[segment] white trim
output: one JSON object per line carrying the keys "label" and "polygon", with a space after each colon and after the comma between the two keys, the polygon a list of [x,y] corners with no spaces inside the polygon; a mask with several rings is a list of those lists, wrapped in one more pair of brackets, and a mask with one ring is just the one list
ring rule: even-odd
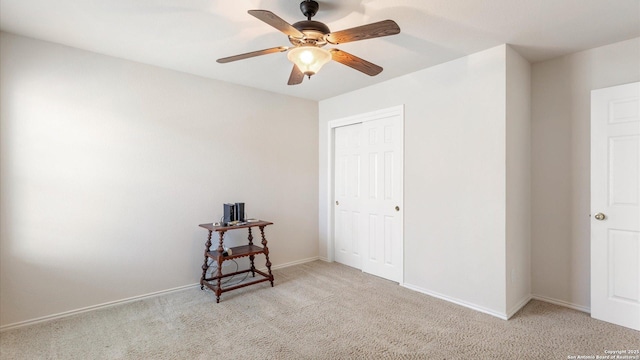
{"label": "white trim", "polygon": [[403,115],[404,111],[404,105],[396,105],[398,106],[391,107],[362,114],[359,114],[343,118],[332,120],[328,122],[329,128],[330,129],[364,122],[374,120],[390,117],[401,115]]}
{"label": "white trim", "polygon": [[[338,127],[346,126],[373,120],[396,116],[400,116],[402,120],[403,134],[402,140],[403,142],[403,162],[404,160],[404,104],[391,107],[366,113],[328,121],[327,126],[327,167],[326,171],[327,177],[327,196],[326,200],[327,210],[327,226],[326,230],[327,238],[327,262],[334,262],[334,239],[333,235],[334,221],[333,207],[334,197],[334,164],[333,160],[334,144],[334,129]],[[404,242],[404,222],[401,230]],[[402,279],[404,279],[404,258],[403,260]],[[402,206],[404,207],[404,188]],[[404,181],[404,173],[403,175],[403,183]],[[404,251],[404,243],[403,245],[403,253]]]}
{"label": "white trim", "polygon": [[507,312],[507,318],[509,319],[532,300],[532,299],[531,295],[525,295],[521,300],[521,301],[516,304],[511,310]]}
{"label": "white trim", "polygon": [[568,308],[591,314],[590,313],[590,308],[584,306],[571,303],[565,301],[547,297],[545,296],[532,294],[532,299],[541,301]]}
{"label": "white trim", "polygon": [[[277,265],[273,265],[271,266],[271,270],[275,270],[306,263],[312,262],[320,259],[319,255],[314,257],[308,258],[294,261],[282,264]],[[267,271],[266,267],[257,270],[264,271],[262,272]]]}
{"label": "white trim", "polygon": [[327,237],[326,242],[327,254],[326,254],[328,262],[334,262],[334,238],[333,234],[334,222],[333,212],[334,186],[334,130],[332,123],[337,125],[337,121],[333,122],[329,121],[328,125],[327,140],[327,148],[328,152],[326,173],[327,177],[326,181],[327,187],[327,193],[326,197],[327,205],[326,209]]}
{"label": "white trim", "polygon": [[[148,299],[163,295],[181,291],[200,286],[201,284],[197,283],[151,293],[141,295],[123,299],[77,309],[55,314],[45,316],[33,319],[10,324],[6,325],[0,326],[0,332],[11,330],[18,328],[35,324],[59,319],[78,314],[111,307],[136,301]],[[275,270],[310,262],[320,260],[318,256],[309,258],[272,266],[272,270]],[[260,270],[266,271],[266,268]]]}
{"label": "white trim", "polygon": [[477,311],[500,318],[507,321],[509,316],[507,314],[490,309],[455,298],[448,296],[435,292],[428,290],[422,288],[411,284],[403,283],[401,286],[421,293],[441,299],[464,307]]}
{"label": "white trim", "polygon": [[507,313],[505,314],[470,303],[419,287],[411,284],[404,283],[399,285],[401,286],[416,291],[447,301],[503,319],[508,320],[532,300],[537,300],[572,309],[587,313],[590,313],[590,308],[560,300],[533,294],[525,297]]}
{"label": "white trim", "polygon": [[590,313],[590,309],[587,307],[539,295],[532,295],[526,296],[506,314],[489,309],[451,297],[439,293],[424,289],[414,285],[403,283],[405,284],[400,284],[400,286],[431,296],[447,301],[478,311],[506,320],[510,318],[526,305],[532,300],[537,300],[572,309],[587,313]]}
{"label": "white trim", "polygon": [[33,319],[10,324],[4,325],[0,327],[0,332],[2,332],[26,326],[49,321],[63,318],[74,315],[96,310],[107,308],[140,300],[148,299],[196,287],[201,285],[197,283],[155,292],[122,299],[86,307],[59,313],[45,316]]}
{"label": "white trim", "polygon": [[320,259],[319,255],[314,257],[308,258],[294,261],[278,265],[272,266],[272,270],[275,270],[306,263],[312,262]]}

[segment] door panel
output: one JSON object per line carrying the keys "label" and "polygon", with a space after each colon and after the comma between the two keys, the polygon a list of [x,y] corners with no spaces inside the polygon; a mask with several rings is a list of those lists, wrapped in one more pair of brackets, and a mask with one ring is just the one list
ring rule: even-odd
{"label": "door panel", "polygon": [[594,318],[635,329],[640,331],[640,82],[592,91],[591,136],[591,314]]}
{"label": "door panel", "polygon": [[640,184],[639,170],[637,165],[640,160],[640,154],[637,153],[640,148],[640,136],[635,136],[618,136],[609,138],[609,175],[610,179],[609,184],[609,192],[610,206],[623,206],[625,205],[634,206],[638,205],[639,192],[637,184]]}
{"label": "door panel", "polygon": [[640,302],[640,274],[635,267],[640,262],[640,237],[638,232],[614,230],[609,230],[608,237],[609,270],[608,272],[609,292],[608,296],[613,299],[635,303]]}
{"label": "door panel", "polygon": [[364,186],[369,189],[367,198],[363,198],[364,210],[368,213],[367,222],[363,227],[367,232],[368,246],[362,269],[366,272],[394,281],[401,282],[403,271],[403,245],[402,230],[403,218],[402,214],[403,202],[402,196],[403,152],[402,119],[400,115],[363,122],[363,131],[366,135],[367,140],[363,145],[363,151],[369,159],[365,173],[369,175],[362,179]]}
{"label": "door panel", "polygon": [[334,197],[336,202],[335,211],[334,234],[335,249],[334,254],[337,262],[360,269],[362,261],[361,226],[362,221],[361,212],[361,180],[362,176],[361,155],[361,124],[335,128],[334,138],[335,148],[335,190]]}

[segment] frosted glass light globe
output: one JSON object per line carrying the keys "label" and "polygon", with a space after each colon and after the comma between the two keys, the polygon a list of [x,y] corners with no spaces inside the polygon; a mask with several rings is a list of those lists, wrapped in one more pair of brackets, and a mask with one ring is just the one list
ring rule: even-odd
{"label": "frosted glass light globe", "polygon": [[324,64],[331,60],[331,53],[324,49],[313,46],[300,46],[290,50],[287,56],[289,60],[297,66],[301,72],[310,77],[318,72]]}

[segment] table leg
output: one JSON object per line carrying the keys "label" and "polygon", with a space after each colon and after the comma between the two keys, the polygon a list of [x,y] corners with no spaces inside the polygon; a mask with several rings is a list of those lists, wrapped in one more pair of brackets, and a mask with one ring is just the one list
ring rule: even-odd
{"label": "table leg", "polygon": [[[255,255],[251,255],[249,256],[250,262],[250,268],[252,275],[252,277],[255,277],[255,267],[254,263]],[[249,227],[248,230],[248,241],[250,246],[253,245],[253,239],[251,227]]]}
{"label": "table leg", "polygon": [[206,275],[206,273],[209,267],[208,264],[208,260],[207,253],[210,249],[210,247],[212,244],[211,239],[212,235],[212,231],[210,229],[209,231],[208,238],[206,244],[205,243],[204,258],[204,262],[202,266],[202,271],[203,269],[202,275],[200,280],[201,290],[205,289],[204,288],[204,283]]}
{"label": "table leg", "polygon": [[217,257],[217,280],[216,297],[217,303],[219,303],[222,292],[221,286],[222,270],[223,257],[224,247],[223,245],[224,231],[219,231],[219,245],[217,251],[218,252]]}
{"label": "table leg", "polygon": [[264,227],[266,226],[259,226],[260,231],[261,233],[262,243],[266,260],[266,266],[268,270],[269,278],[272,288],[274,285],[274,278],[271,271],[271,263],[269,259],[269,251],[267,245],[267,241],[264,234]]}

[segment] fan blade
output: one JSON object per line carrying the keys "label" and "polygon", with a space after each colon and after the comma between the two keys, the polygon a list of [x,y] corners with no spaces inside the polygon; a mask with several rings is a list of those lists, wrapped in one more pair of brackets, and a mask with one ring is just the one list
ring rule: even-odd
{"label": "fan blade", "polygon": [[378,22],[331,33],[326,35],[326,40],[332,44],[338,44],[374,38],[398,34],[400,30],[399,26],[392,20],[386,20]]}
{"label": "fan blade", "polygon": [[379,66],[360,58],[341,50],[337,49],[331,49],[332,59],[333,60],[369,75],[374,76],[382,72],[383,68]]}
{"label": "fan blade", "polygon": [[263,55],[279,52],[283,52],[288,50],[288,47],[280,46],[282,47],[277,47],[256,51],[237,55],[223,58],[216,60],[219,63],[226,63],[253,57]]}
{"label": "fan blade", "polygon": [[253,16],[277,29],[289,36],[296,38],[301,38],[305,36],[302,32],[295,28],[290,24],[273,13],[269,11],[265,10],[249,10],[248,13]]}
{"label": "fan blade", "polygon": [[295,64],[294,65],[287,84],[290,85],[296,85],[302,83],[303,79],[304,79],[304,75]]}

